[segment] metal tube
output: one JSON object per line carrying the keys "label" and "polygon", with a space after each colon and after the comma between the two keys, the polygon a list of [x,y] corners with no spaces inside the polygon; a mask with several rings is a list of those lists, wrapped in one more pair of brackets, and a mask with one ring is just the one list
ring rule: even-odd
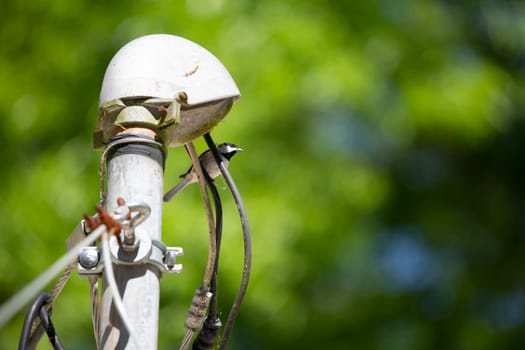
{"label": "metal tube", "polygon": [[[122,349],[140,349],[144,350],[157,349],[159,303],[160,271],[151,264],[140,264],[128,266],[119,264],[113,264],[114,273],[124,306],[139,339],[140,347],[136,347],[113,304],[113,296],[106,279],[102,278],[101,306],[99,320],[99,334],[100,348],[105,350]],[[107,211],[112,212],[117,208],[117,198],[121,197],[127,202],[141,201],[147,203],[151,209],[151,214],[139,227],[150,235],[150,239],[161,240],[164,153],[154,143],[125,143],[117,146],[108,153],[107,159],[107,189],[105,205]]]}

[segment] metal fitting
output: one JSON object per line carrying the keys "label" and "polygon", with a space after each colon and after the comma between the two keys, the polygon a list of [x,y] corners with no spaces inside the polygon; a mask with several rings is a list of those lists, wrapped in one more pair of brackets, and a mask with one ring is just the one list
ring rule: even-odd
{"label": "metal fitting", "polygon": [[175,265],[176,260],[176,256],[180,255],[179,252],[178,252],[171,250],[167,250],[164,257],[164,263],[168,269],[169,268],[172,269]]}
{"label": "metal fitting", "polygon": [[180,124],[180,115],[181,105],[175,100],[151,98],[141,98],[132,97],[112,100],[105,103],[100,107],[100,116],[94,134],[94,141],[95,147],[100,147],[110,142],[112,137],[124,129],[139,126],[152,130],[156,133],[160,133],[165,145],[170,139],[170,133],[173,128]]}
{"label": "metal fitting", "polygon": [[[119,206],[112,215],[106,212],[102,208],[98,208],[99,216],[94,218],[88,217],[92,225],[101,224],[101,221],[108,226],[117,225],[122,232],[120,237],[113,236],[109,237],[109,246],[111,261],[113,264],[128,265],[147,264],[155,266],[162,273],[180,273],[182,270],[182,264],[176,264],[176,257],[183,255],[183,249],[179,247],[167,247],[160,241],[151,239],[149,234],[138,226],[142,223],[149,217],[151,210],[148,204],[141,202],[135,202],[126,204],[122,198]],[[79,254],[78,263],[78,273],[81,275],[97,275],[102,273],[104,266],[100,248],[95,246],[83,247]],[[79,225],[78,229],[79,233],[82,226]]]}
{"label": "metal fitting", "polygon": [[85,247],[81,250],[79,255],[78,262],[82,269],[91,270],[95,269],[99,263],[100,259],[98,248],[89,246],[90,247]]}
{"label": "metal fitting", "polygon": [[[120,246],[114,236],[109,238],[109,244],[112,263],[118,265],[133,265],[142,264],[153,265],[162,273],[180,273],[183,268],[182,264],[176,264],[176,257],[184,255],[182,247],[166,247],[162,242],[155,240],[151,240],[147,234],[140,230],[136,230],[135,233],[137,250],[131,252],[123,246]],[[81,250],[79,257],[78,273],[84,276],[101,274],[104,267],[102,256],[99,247],[86,247]]]}
{"label": "metal fitting", "polygon": [[185,323],[186,328],[193,331],[197,331],[201,329],[203,324],[205,315],[213,294],[206,289],[201,287],[196,290],[193,298]]}
{"label": "metal fitting", "polygon": [[[123,222],[123,240],[122,238],[123,247],[126,251],[131,252],[136,251],[139,247],[139,241],[135,235],[136,227],[146,220],[149,216],[151,212],[149,205],[143,202],[136,202],[132,203],[128,203],[127,205],[120,206],[117,210],[117,215]],[[132,217],[130,214],[134,212],[138,213]]]}

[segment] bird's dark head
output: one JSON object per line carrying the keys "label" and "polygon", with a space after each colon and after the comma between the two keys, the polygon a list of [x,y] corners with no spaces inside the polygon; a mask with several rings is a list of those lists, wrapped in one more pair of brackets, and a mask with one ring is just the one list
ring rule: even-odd
{"label": "bird's dark head", "polygon": [[230,143],[223,143],[218,146],[218,150],[221,155],[227,159],[232,159],[230,158],[238,152],[243,150],[242,149],[234,144]]}

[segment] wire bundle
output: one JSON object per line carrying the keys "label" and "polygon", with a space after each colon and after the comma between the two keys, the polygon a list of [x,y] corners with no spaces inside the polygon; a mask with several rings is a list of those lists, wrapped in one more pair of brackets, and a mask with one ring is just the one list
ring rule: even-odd
{"label": "wire bundle", "polygon": [[[203,286],[198,289],[207,290],[211,293],[208,310],[208,314],[204,323],[200,325],[200,331],[193,343],[193,350],[201,350],[212,349],[218,335],[219,330],[222,325],[217,312],[217,279],[222,233],[222,206],[220,197],[213,180],[205,171],[198,159],[194,146],[190,143],[186,147],[198,175],[201,192],[207,213],[210,231],[210,250],[207,266],[203,280]],[[245,208],[242,199],[233,179],[223,163],[222,158],[210,134],[206,133],[204,138],[231,192],[238,209],[242,227],[244,246],[244,262],[241,283],[228,317],[218,349],[225,349],[237,318],[241,304],[247,289],[250,274],[252,257],[251,248],[251,235]],[[180,349],[183,350],[187,349],[191,340],[196,327],[189,328],[182,342]],[[206,186],[210,191],[213,198],[215,210],[215,218],[214,222],[208,195],[206,191]],[[189,317],[192,317],[192,308],[190,308]]]}

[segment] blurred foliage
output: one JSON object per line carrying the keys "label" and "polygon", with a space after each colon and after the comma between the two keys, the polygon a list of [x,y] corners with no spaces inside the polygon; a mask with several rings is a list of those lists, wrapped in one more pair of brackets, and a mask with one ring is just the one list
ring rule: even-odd
{"label": "blurred foliage", "polygon": [[[131,39],[154,32],[181,35],[209,49],[226,65],[244,95],[214,132],[215,141],[233,141],[245,149],[230,167],[246,202],[253,233],[254,265],[251,282],[232,340],[231,349],[523,349],[525,345],[525,155],[525,4],[521,1],[380,0],[372,1],[281,1],[215,0],[157,1],[3,0],[0,16],[0,136],[4,143],[0,158],[0,225],[0,300],[6,300],[64,253],[64,242],[69,233],[98,200],[98,164],[101,152],[91,147],[100,86],[106,66],[116,51]],[[206,263],[207,237],[204,214],[197,186],[186,190],[164,209],[164,242],[185,247],[183,274],[162,277],[159,349],[177,348],[184,333],[183,320]],[[55,326],[68,349],[94,349],[86,280],[74,275],[53,309]],[[236,211],[222,181],[218,180],[225,202],[226,216],[220,284],[220,305],[224,321],[238,286],[242,265],[241,233]],[[165,186],[172,185],[190,162],[182,148],[169,150]],[[0,331],[1,348],[15,349],[24,315],[20,315]],[[51,348],[43,339],[38,349]]]}

